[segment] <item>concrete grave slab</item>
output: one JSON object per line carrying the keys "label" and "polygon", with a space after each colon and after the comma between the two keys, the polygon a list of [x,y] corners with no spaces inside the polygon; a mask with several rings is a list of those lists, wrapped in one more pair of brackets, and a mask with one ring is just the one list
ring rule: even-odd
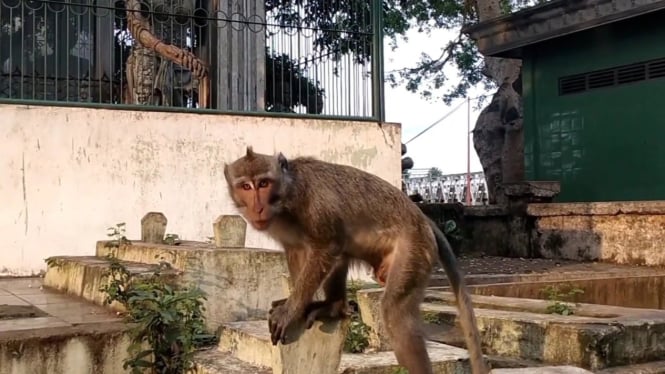
{"label": "concrete grave slab", "polygon": [[[486,354],[518,358],[553,364],[569,364],[594,370],[615,366],[641,363],[658,360],[665,356],[665,310],[629,308],[588,304],[575,305],[575,314],[570,317],[546,313],[549,302],[542,300],[471,295]],[[455,324],[457,313],[453,294],[449,292],[428,290],[426,298],[431,302],[422,304],[423,313],[436,316],[441,323]],[[363,306],[362,299],[368,307],[360,310],[363,320],[375,331],[383,331],[371,305],[379,305],[381,290],[367,289],[358,292],[359,306]],[[384,335],[378,334],[378,339],[385,339]]]}

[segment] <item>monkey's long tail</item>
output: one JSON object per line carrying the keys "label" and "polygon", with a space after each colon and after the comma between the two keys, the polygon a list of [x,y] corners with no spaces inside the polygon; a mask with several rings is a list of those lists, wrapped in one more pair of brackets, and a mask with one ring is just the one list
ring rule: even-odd
{"label": "monkey's long tail", "polygon": [[474,374],[485,374],[489,373],[489,369],[483,357],[481,341],[476,319],[471,300],[464,279],[459,270],[456,258],[448,241],[444,234],[431,219],[426,218],[434,234],[438,249],[439,256],[456,298],[459,311],[459,315],[470,358],[471,369]]}

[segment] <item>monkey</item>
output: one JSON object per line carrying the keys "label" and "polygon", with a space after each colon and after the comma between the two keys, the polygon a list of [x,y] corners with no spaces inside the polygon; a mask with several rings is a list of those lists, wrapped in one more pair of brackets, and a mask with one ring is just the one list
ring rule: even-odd
{"label": "monkey", "polygon": [[[247,146],[245,155],[230,163],[224,163],[224,172],[229,194],[237,210],[253,228],[272,237],[283,247],[293,288],[288,298],[272,302],[268,322],[272,344],[285,343],[287,327],[300,320],[305,320],[307,329],[319,318],[347,318],[346,284],[349,265],[353,263],[366,263],[373,269],[375,278],[384,290],[381,299],[381,317],[398,363],[412,374],[432,374],[432,365],[427,351],[420,309],[435,260],[440,259],[456,297],[456,303],[474,374],[487,374],[489,370],[482,353],[480,334],[468,290],[451,248],[444,234],[401,190],[378,176],[347,165],[331,163],[311,157],[299,157],[288,160],[282,152],[272,155],[255,152],[251,146]],[[312,301],[319,288],[323,289],[324,301]]]}

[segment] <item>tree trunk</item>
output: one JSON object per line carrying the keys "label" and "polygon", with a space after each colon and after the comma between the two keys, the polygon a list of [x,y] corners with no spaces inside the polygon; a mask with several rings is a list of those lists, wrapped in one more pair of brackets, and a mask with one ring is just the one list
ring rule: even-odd
{"label": "tree trunk", "polygon": [[[485,74],[499,86],[490,103],[480,114],[473,132],[474,145],[484,172],[488,187],[489,204],[501,204],[507,202],[502,187],[503,183],[520,181],[524,179],[523,109],[522,105],[520,76],[521,70],[521,60],[490,57],[485,57]],[[499,0],[475,0],[479,23],[501,16]]]}

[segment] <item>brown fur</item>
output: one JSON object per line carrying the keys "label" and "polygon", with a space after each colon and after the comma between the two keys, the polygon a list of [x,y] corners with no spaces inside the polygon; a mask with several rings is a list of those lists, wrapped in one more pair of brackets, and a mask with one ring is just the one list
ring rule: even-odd
{"label": "brown fur", "polygon": [[[255,228],[265,231],[283,245],[294,289],[288,299],[275,301],[269,317],[269,325],[273,344],[284,340],[285,329],[298,318],[307,318],[308,327],[319,317],[343,317],[347,315],[345,291],[349,261],[360,260],[372,266],[379,281],[385,288],[382,303],[382,317],[398,362],[412,374],[432,374],[432,368],[425,346],[424,334],[421,327],[420,306],[437,254],[444,266],[457,299],[460,317],[470,355],[473,373],[484,374],[489,371],[482,357],[480,338],[471,302],[451,249],[442,233],[402,191],[376,176],[352,167],[329,163],[305,157],[288,160],[281,154],[273,156],[254,153],[249,146],[246,155],[224,168],[232,198],[243,215]],[[269,180],[262,189],[242,189],[242,183],[256,184],[267,176]],[[322,302],[312,302],[314,294],[322,285],[327,299]]]}

